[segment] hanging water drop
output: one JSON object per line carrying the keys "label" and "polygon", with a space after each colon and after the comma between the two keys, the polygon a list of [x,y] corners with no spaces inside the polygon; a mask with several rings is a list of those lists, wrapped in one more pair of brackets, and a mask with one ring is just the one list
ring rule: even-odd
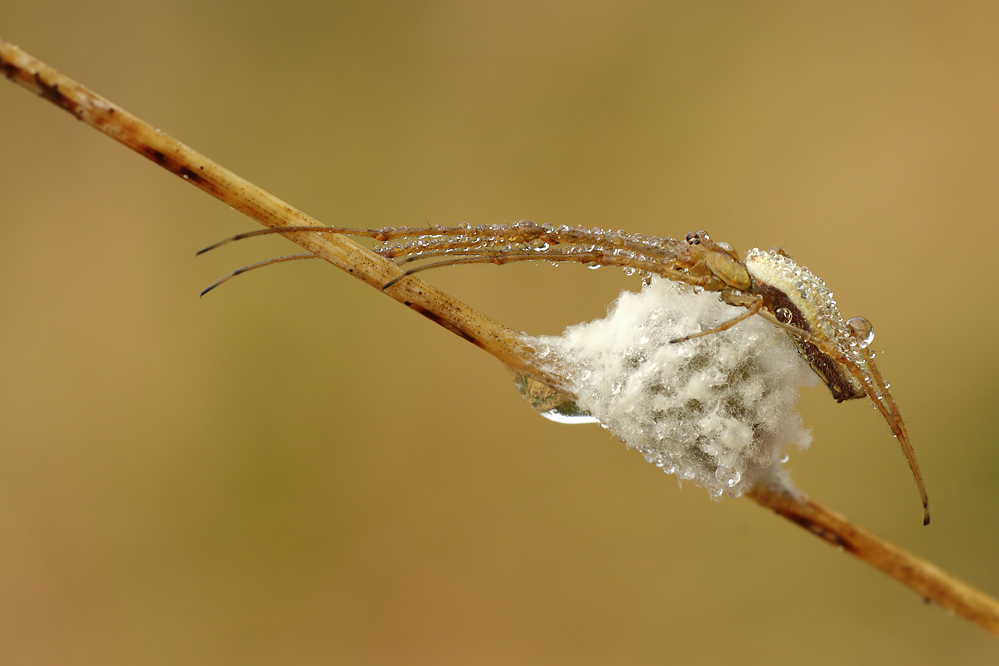
{"label": "hanging water drop", "polygon": [[552,421],[565,424],[575,424],[598,423],[597,419],[577,406],[573,397],[547,384],[526,375],[515,373],[515,380],[517,388],[521,395],[528,403],[534,409],[542,416]]}
{"label": "hanging water drop", "polygon": [[868,347],[874,339],[874,335],[873,326],[870,321],[862,317],[852,317],[846,323],[853,333],[862,348]]}
{"label": "hanging water drop", "polygon": [[[727,487],[731,488],[738,484],[741,479],[741,472],[730,467],[720,466],[715,471],[715,478]],[[722,489],[718,489],[719,495],[720,495]]]}

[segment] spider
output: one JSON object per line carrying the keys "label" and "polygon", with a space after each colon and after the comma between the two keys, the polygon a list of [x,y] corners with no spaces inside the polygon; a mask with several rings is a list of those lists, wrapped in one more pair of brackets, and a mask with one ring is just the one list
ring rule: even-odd
{"label": "spider", "polygon": [[[655,275],[717,293],[724,302],[746,309],[742,314],[714,328],[671,341],[678,344],[692,338],[719,333],[755,315],[786,331],[802,356],[823,381],[838,402],[868,396],[885,419],[902,448],[922,499],[924,525],[930,523],[928,501],[918,463],[899,410],[867,347],[873,339],[873,326],[862,316],[844,320],[831,293],[820,278],[793,261],[781,249],[751,250],[744,261],[728,243],[713,241],[705,231],[690,232],[683,240],[600,229],[571,228],[521,220],[512,224],[443,227],[362,229],[334,227],[290,227],[263,229],[236,235],[202,249],[199,254],[243,238],[275,233],[298,232],[325,232],[368,237],[383,243],[373,251],[402,265],[429,258],[433,261],[412,268],[381,286],[385,291],[407,276],[437,267],[479,263],[503,264],[521,261],[578,262],[591,267],[618,266],[628,274]],[[315,258],[311,253],[273,258],[236,270],[202,291],[202,295],[243,272],[278,262]]]}

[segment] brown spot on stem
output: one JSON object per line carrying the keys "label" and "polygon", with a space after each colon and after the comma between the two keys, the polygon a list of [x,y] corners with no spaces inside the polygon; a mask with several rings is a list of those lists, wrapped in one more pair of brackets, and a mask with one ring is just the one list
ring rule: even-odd
{"label": "brown spot on stem", "polygon": [[193,171],[186,167],[181,167],[179,171],[179,175],[183,177],[192,181],[200,181],[201,175]]}
{"label": "brown spot on stem", "polygon": [[66,98],[59,89],[57,84],[49,84],[42,79],[39,72],[34,72],[34,78],[40,91],[40,96],[50,101],[60,107],[76,115],[76,111],[74,103]]}
{"label": "brown spot on stem", "polygon": [[474,338],[466,332],[453,326],[453,325],[443,319],[440,315],[425,308],[419,305],[407,302],[406,305],[423,316],[452,332],[476,346],[482,348],[484,348],[481,342]]}
{"label": "brown spot on stem", "polygon": [[797,524],[832,545],[845,550],[851,550],[850,545],[836,534],[828,530],[820,524],[804,516],[795,514],[791,512],[786,513],[782,512],[778,512],[786,518]]}

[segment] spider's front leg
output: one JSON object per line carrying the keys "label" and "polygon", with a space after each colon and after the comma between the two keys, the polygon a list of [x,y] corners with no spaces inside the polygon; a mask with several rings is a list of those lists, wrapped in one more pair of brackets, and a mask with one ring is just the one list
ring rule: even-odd
{"label": "spider's front leg", "polygon": [[763,313],[764,300],[759,296],[728,290],[723,290],[721,294],[722,300],[730,305],[747,308],[745,312],[711,329],[669,341],[672,345],[693,339],[724,331],[749,318],[754,315]]}

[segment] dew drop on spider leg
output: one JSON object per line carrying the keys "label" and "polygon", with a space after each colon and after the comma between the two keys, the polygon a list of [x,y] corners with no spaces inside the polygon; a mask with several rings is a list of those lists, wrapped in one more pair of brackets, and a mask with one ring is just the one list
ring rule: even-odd
{"label": "dew drop on spider leg", "polygon": [[776,309],[775,316],[780,323],[789,324],[792,319],[792,313],[790,309],[782,307]]}
{"label": "dew drop on spider leg", "polygon": [[862,348],[866,348],[873,342],[874,336],[873,326],[870,321],[862,317],[853,317],[846,322],[848,326],[854,334],[859,342]]}

